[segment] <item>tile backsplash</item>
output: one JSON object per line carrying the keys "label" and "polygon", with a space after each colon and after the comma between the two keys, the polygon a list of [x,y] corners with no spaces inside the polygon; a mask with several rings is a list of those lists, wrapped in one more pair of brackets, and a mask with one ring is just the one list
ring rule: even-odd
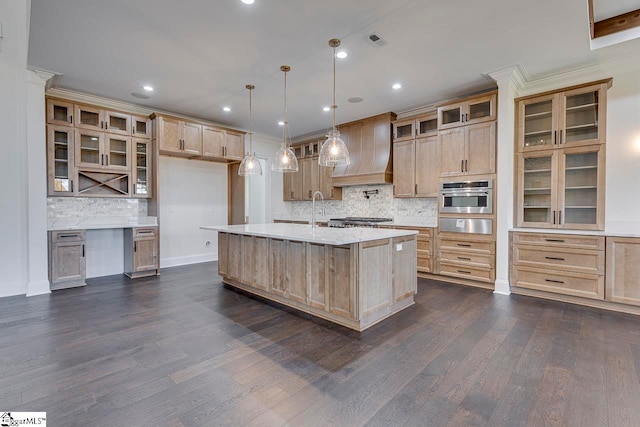
{"label": "tile backsplash", "polygon": [[51,197],[47,199],[47,214],[49,219],[54,218],[97,217],[142,217],[147,216],[147,200],[143,199],[119,198],[89,198],[67,197]]}
{"label": "tile backsplash", "polygon": [[[419,216],[429,218],[437,216],[437,198],[393,198],[393,185],[372,185],[343,187],[343,197],[341,201],[324,201],[326,216],[389,217],[394,218]],[[292,218],[311,214],[312,202],[308,201],[284,202],[288,213]],[[378,189],[378,194],[373,194],[366,198],[364,192]],[[317,209],[320,203],[316,201]]]}

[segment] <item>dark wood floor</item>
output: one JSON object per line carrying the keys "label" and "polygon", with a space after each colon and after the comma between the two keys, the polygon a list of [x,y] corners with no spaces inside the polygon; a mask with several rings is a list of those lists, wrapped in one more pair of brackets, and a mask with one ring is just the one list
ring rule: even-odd
{"label": "dark wood floor", "polygon": [[484,425],[490,426],[549,425],[592,426],[640,426],[640,317],[517,296],[499,296],[483,290],[420,279],[416,305],[361,334],[279,307],[268,305],[221,286],[214,262],[163,270],[161,277],[132,281],[120,276],[89,280],[89,286],[31,298],[13,297],[0,300],[0,410],[46,411],[51,426],[198,426],[231,425],[439,426]]}

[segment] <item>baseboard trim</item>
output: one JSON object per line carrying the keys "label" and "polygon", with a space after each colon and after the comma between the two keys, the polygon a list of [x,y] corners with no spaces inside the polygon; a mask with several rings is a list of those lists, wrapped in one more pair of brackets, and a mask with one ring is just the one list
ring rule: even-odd
{"label": "baseboard trim", "polygon": [[178,257],[161,258],[160,263],[160,267],[163,268],[179,266],[200,263],[206,262],[217,261],[218,259],[218,254],[217,252],[211,253],[194,255]]}
{"label": "baseboard trim", "polygon": [[504,280],[499,279],[495,280],[495,288],[494,292],[495,294],[506,295],[510,295],[511,293],[509,281],[505,280]]}

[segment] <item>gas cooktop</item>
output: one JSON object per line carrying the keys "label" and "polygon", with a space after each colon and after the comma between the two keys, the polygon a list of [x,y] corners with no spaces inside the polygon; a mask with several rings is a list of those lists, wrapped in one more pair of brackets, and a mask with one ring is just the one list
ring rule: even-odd
{"label": "gas cooktop", "polygon": [[330,228],[331,227],[343,228],[350,227],[376,227],[380,224],[393,222],[392,218],[359,217],[346,217],[344,218],[334,218],[330,219],[328,224]]}

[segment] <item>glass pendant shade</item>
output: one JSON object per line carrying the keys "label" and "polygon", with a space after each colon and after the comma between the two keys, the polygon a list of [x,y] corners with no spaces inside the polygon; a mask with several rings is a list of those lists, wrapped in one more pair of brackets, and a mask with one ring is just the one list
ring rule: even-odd
{"label": "glass pendant shade", "polygon": [[254,85],[248,84],[245,86],[249,91],[249,151],[245,155],[242,160],[238,171],[238,175],[245,176],[262,175],[262,168],[260,163],[253,152],[252,141],[252,91],[255,87]]}
{"label": "glass pendant shade", "polygon": [[320,166],[342,166],[349,165],[350,161],[348,148],[344,141],[340,138],[340,133],[336,126],[336,111],[337,107],[336,100],[336,49],[341,43],[339,39],[330,39],[329,46],[333,48],[333,103],[332,107],[333,113],[333,125],[332,130],[328,133],[328,137],[321,147],[318,162]]}
{"label": "glass pendant shade", "polygon": [[241,176],[262,175],[262,168],[259,160],[255,156],[255,154],[251,154],[247,153],[241,162],[238,173]]}
{"label": "glass pendant shade", "polygon": [[296,157],[292,149],[284,145],[282,145],[280,149],[276,152],[274,161],[272,164],[272,170],[278,172],[298,172],[298,162]]}
{"label": "glass pendant shade", "polygon": [[327,140],[322,144],[319,155],[319,159],[318,161],[320,166],[340,166],[349,165],[350,161],[348,148],[345,143],[340,137],[340,132],[336,129],[329,132]]}

